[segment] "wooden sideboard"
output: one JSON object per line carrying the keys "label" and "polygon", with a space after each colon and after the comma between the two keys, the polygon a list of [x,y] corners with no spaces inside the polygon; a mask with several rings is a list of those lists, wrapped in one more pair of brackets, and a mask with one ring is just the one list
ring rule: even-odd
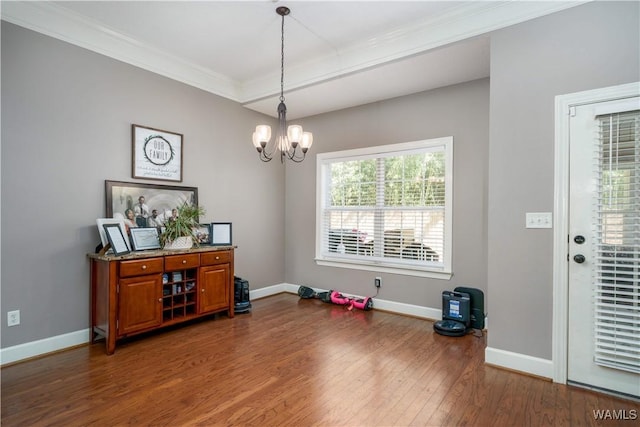
{"label": "wooden sideboard", "polygon": [[113,354],[117,341],[123,338],[220,312],[227,312],[229,317],[234,317],[234,246],[220,247],[201,247],[180,251],[152,251],[136,252],[121,256],[87,254],[90,260],[91,300],[91,343],[100,338],[106,339],[106,354]]}

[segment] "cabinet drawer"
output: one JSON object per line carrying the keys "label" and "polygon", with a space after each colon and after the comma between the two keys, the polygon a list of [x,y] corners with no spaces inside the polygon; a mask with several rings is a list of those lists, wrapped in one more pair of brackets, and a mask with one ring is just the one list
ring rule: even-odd
{"label": "cabinet drawer", "polygon": [[167,271],[178,270],[188,268],[194,268],[200,265],[200,254],[183,254],[181,255],[174,255],[165,257],[165,270]]}
{"label": "cabinet drawer", "polygon": [[142,260],[120,261],[120,277],[127,277],[144,275],[158,273],[163,273],[163,260],[162,256],[157,258],[150,258]]}
{"label": "cabinet drawer", "polygon": [[209,252],[201,254],[201,265],[212,265],[226,263],[230,262],[231,255],[230,251],[216,251],[212,252]]}

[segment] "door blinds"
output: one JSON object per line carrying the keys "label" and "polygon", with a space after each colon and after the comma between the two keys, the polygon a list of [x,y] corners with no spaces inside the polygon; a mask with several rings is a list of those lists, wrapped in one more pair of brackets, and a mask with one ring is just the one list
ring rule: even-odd
{"label": "door blinds", "polygon": [[596,155],[598,172],[597,202],[595,208],[596,227],[595,232],[595,285],[594,289],[595,319],[595,364],[633,372],[640,373],[640,110],[598,116],[599,128],[599,143]]}

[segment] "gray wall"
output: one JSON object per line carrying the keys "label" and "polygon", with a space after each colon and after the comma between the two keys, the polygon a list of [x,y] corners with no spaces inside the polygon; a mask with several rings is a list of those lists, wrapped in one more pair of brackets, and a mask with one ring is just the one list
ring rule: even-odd
{"label": "gray wall", "polygon": [[[491,37],[491,88],[489,178],[489,201],[488,278],[490,325],[488,346],[551,360],[553,229],[524,229],[525,212],[553,211],[554,137],[554,96],[640,80],[639,2],[596,2],[571,9],[496,32]],[[555,254],[565,258],[567,254]]]}
{"label": "gray wall", "polygon": [[[134,181],[131,177],[131,123],[173,131],[184,135],[184,170],[182,184],[160,181],[156,183],[199,187],[199,202],[208,210],[203,221],[232,221],[236,254],[236,274],[250,280],[252,288],[284,282],[284,170],[278,161],[263,165],[251,143],[251,133],[257,123],[266,121],[267,117],[250,111],[231,101],[2,21],[2,85],[1,278],[2,348],[89,328],[89,265],[86,255],[100,242],[94,219],[105,216],[104,180]],[[6,310],[21,310],[21,326],[6,327]]]}
{"label": "gray wall", "polygon": [[[462,284],[486,290],[487,237],[486,198],[487,191],[489,127],[489,79],[475,81],[309,118],[302,122],[303,126],[314,133],[313,157],[301,164],[287,165],[286,192],[287,237],[286,242],[286,278],[288,282],[361,295],[375,295],[374,277],[381,276],[383,281],[378,298],[392,301],[434,308],[440,308],[442,291]],[[315,154],[340,150],[413,141],[452,135],[454,137],[453,222],[453,277],[448,281],[340,268],[317,266],[314,261],[315,249],[315,199],[316,171]]]}

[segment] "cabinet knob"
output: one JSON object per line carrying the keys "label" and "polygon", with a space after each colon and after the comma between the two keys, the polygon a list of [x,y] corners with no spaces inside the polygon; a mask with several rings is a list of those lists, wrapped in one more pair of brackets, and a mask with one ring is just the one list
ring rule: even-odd
{"label": "cabinet knob", "polygon": [[186,264],[187,263],[186,259],[183,259],[182,262],[182,264]]}
{"label": "cabinet knob", "polygon": [[159,298],[158,301],[159,302],[161,303],[162,302],[162,298]]}
{"label": "cabinet knob", "polygon": [[147,269],[147,266],[146,265],[142,265],[141,269],[142,267],[142,271],[143,270]]}
{"label": "cabinet knob", "polygon": [[218,256],[216,256],[215,259],[218,260],[221,258]]}
{"label": "cabinet knob", "polygon": [[205,289],[203,288],[202,287],[201,292],[205,292]]}

